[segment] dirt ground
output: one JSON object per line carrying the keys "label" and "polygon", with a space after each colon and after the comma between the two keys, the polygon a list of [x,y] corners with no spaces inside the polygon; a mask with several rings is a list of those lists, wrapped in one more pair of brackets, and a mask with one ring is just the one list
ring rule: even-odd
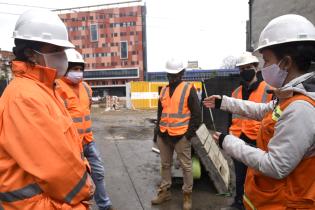
{"label": "dirt ground", "polygon": [[[94,136],[99,150],[103,159],[106,171],[105,175],[106,189],[111,199],[114,206],[119,210],[176,210],[181,209],[182,201],[181,185],[183,180],[174,178],[172,189],[172,200],[160,206],[151,206],[150,200],[154,197],[156,188],[160,180],[160,162],[159,155],[151,151],[153,144],[153,131],[154,125],[149,121],[156,118],[156,110],[131,110],[107,111],[103,108],[99,108],[93,107],[92,114]],[[231,203],[233,199],[230,197],[218,196],[214,187],[207,175],[203,175],[200,180],[194,180],[193,201],[193,210],[219,210]],[[93,205],[93,210],[98,209]]]}

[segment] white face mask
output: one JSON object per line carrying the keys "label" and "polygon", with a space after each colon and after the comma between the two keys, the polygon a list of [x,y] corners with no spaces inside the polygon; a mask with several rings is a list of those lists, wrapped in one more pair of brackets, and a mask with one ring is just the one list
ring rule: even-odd
{"label": "white face mask", "polygon": [[49,53],[43,53],[33,50],[37,53],[43,56],[45,63],[46,67],[52,68],[57,70],[57,78],[59,78],[65,75],[66,72],[68,67],[68,62],[67,57],[64,51]]}
{"label": "white face mask", "polygon": [[78,83],[82,81],[83,77],[83,73],[82,71],[78,72],[80,71],[70,71],[69,73],[68,71],[66,78],[70,80],[70,81],[74,83]]}
{"label": "white face mask", "polygon": [[266,83],[273,87],[278,88],[282,87],[285,80],[288,74],[288,72],[281,69],[280,68],[279,66],[282,61],[282,60],[277,64],[273,64],[271,65],[261,69],[262,75],[263,78]]}

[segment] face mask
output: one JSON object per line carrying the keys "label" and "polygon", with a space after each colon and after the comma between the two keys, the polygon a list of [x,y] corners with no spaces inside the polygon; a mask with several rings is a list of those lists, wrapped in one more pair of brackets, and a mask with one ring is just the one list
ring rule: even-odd
{"label": "face mask", "polygon": [[245,81],[248,82],[252,81],[252,80],[256,74],[256,72],[254,68],[252,68],[250,69],[241,71],[240,74],[241,78]]}
{"label": "face mask", "polygon": [[51,53],[43,53],[33,50],[37,53],[43,56],[45,63],[46,67],[52,68],[57,70],[57,78],[59,78],[65,75],[66,72],[68,67],[68,61],[66,55],[64,51]]}
{"label": "face mask", "polygon": [[83,72],[79,71],[81,72],[75,71],[72,71],[68,72],[68,73],[66,77],[68,79],[72,82],[74,83],[78,83],[82,81],[83,77]]}
{"label": "face mask", "polygon": [[279,66],[282,61],[282,60],[277,64],[273,64],[271,65],[261,69],[262,75],[263,78],[266,83],[273,87],[278,88],[282,87],[285,80],[288,74],[288,72],[281,69],[280,68]]}

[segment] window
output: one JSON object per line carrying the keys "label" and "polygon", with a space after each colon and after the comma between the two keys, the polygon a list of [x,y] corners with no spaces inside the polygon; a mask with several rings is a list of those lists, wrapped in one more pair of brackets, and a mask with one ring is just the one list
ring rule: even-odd
{"label": "window", "polygon": [[91,41],[98,41],[98,29],[97,24],[91,24],[90,27],[90,35]]}
{"label": "window", "polygon": [[128,59],[128,42],[126,41],[121,41],[120,44],[120,58],[123,59]]}
{"label": "window", "polygon": [[84,74],[84,78],[122,78],[137,77],[139,76],[137,68],[127,68],[129,69],[124,69],[106,70],[101,70],[103,71],[95,70],[85,71]]}

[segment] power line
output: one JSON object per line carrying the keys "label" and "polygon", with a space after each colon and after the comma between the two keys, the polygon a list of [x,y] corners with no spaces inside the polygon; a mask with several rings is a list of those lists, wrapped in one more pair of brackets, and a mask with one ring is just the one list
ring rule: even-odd
{"label": "power line", "polygon": [[57,9],[55,8],[44,7],[31,5],[23,4],[17,4],[2,2],[0,2],[0,5],[8,5],[13,6],[28,7],[38,8],[47,9]]}
{"label": "power line", "polygon": [[18,16],[22,14],[20,14],[14,13],[4,12],[0,12],[0,14],[11,15],[13,15]]}

